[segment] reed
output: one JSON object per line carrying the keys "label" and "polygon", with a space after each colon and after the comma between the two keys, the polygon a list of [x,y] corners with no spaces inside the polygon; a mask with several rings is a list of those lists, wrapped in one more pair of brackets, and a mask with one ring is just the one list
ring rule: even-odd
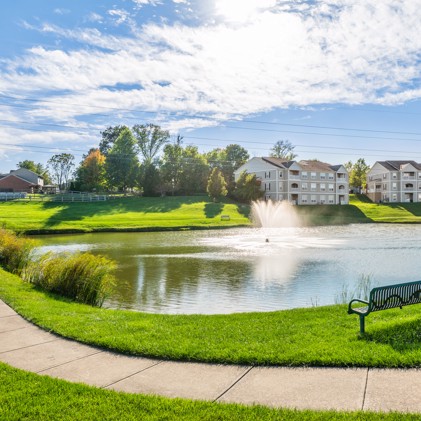
{"label": "reed", "polygon": [[35,260],[27,267],[22,276],[25,281],[30,282],[46,290],[69,298],[78,302],[101,307],[114,286],[115,279],[112,273],[116,266],[114,262],[106,257],[94,255],[90,253],[63,254],[55,255],[48,253]]}
{"label": "reed", "polygon": [[31,259],[33,249],[37,245],[36,241],[19,236],[13,232],[5,229],[0,229],[0,264],[7,271],[20,275],[25,268],[29,263]]}

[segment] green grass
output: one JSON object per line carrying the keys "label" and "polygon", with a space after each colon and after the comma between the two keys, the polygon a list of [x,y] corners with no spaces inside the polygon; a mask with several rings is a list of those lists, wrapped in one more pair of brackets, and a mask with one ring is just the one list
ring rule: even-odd
{"label": "green grass", "polygon": [[175,420],[188,421],[249,421],[253,420],[272,421],[317,421],[326,420],[335,421],[344,420],[355,421],[370,420],[403,421],[418,420],[420,415],[393,413],[314,411],[303,411],[284,409],[273,409],[261,406],[244,406],[233,404],[224,404],[121,393],[99,389],[79,384],[73,384],[60,380],[25,372],[0,363],[0,420],[11,421],[31,421],[35,420],[52,421],[135,421],[171,421]]}
{"label": "green grass", "polygon": [[[249,218],[250,206],[238,204],[228,200],[222,203],[213,203],[207,197],[203,197],[120,198],[103,202],[80,203],[30,202],[0,202],[0,225],[16,231],[29,233],[113,231],[184,229],[203,229],[251,225]],[[400,223],[421,223],[421,203],[391,204],[374,204],[361,195],[350,195],[350,205],[340,205],[298,206],[295,208],[305,225],[328,225],[375,222]],[[229,215],[230,220],[221,220],[221,215]]]}
{"label": "green grass", "polygon": [[[0,226],[17,231],[31,233],[39,232],[70,231],[77,232],[129,230],[149,230],[193,228],[214,228],[247,225],[251,224],[246,214],[249,210],[248,206],[241,205],[228,201],[221,203],[213,203],[206,197],[185,197],[141,198],[130,197],[116,199],[105,202],[79,203],[29,202],[0,202]],[[230,215],[230,220],[221,220],[221,215]]]}
{"label": "green grass", "polygon": [[225,315],[164,315],[140,313],[131,311],[102,309],[72,302],[38,290],[33,285],[23,282],[16,276],[1,270],[0,275],[0,297],[25,317],[45,329],[79,341],[124,353],[165,359],[240,364],[299,366],[326,366],[421,367],[421,307],[416,305],[372,314],[366,320],[366,336],[358,336],[359,326],[357,317],[346,313],[346,306],[341,305],[263,313],[248,313]]}

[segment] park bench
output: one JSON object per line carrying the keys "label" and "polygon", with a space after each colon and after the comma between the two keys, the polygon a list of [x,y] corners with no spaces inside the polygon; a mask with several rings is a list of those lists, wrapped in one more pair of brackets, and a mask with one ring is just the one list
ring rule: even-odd
{"label": "park bench", "polygon": [[[365,333],[365,317],[369,315],[372,312],[390,309],[405,306],[413,304],[421,303],[421,281],[412,282],[373,288],[370,292],[369,301],[367,301],[356,299],[351,300],[348,307],[348,314],[357,314],[360,319],[360,332]],[[365,307],[352,308],[352,304],[356,302],[362,303],[366,305]]]}

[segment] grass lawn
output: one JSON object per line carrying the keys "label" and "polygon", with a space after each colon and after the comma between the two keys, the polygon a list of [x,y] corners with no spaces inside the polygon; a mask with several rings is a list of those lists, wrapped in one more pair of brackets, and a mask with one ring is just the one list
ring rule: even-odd
{"label": "grass lawn", "polygon": [[260,420],[265,421],[285,420],[292,421],[341,420],[345,421],[370,420],[402,421],[419,420],[419,415],[392,413],[383,414],[377,413],[321,411],[303,411],[283,409],[272,409],[261,406],[246,406],[195,401],[119,393],[67,382],[21,371],[0,363],[0,420],[11,421],[31,421],[35,420],[52,421],[132,421],[166,421],[180,420],[191,421],[213,421],[217,420],[238,421]]}
{"label": "grass lawn", "polygon": [[131,311],[101,309],[71,302],[45,293],[22,281],[18,277],[0,270],[0,297],[25,317],[45,329],[82,342],[125,353],[164,359],[241,364],[298,366],[322,366],[421,367],[421,306],[416,305],[372,314],[366,320],[366,336],[359,337],[358,316],[347,314],[345,305],[330,306],[262,313],[243,313],[227,315],[164,315],[140,313]]}
{"label": "grass lawn", "polygon": [[[87,232],[91,231],[144,230],[152,229],[157,230],[191,228],[214,228],[247,225],[251,224],[248,218],[249,206],[237,204],[228,200],[222,203],[213,203],[206,196],[200,197],[171,197],[139,198],[133,197],[113,199],[106,202],[78,203],[32,202],[0,202],[0,226],[17,231],[29,233],[39,231],[49,232],[60,231]],[[229,215],[229,220],[221,220],[221,215]]]}
{"label": "grass lawn", "polygon": [[[113,199],[106,202],[72,203],[40,202],[0,202],[0,226],[17,231],[29,233],[56,232],[127,231],[134,230],[199,229],[219,228],[250,225],[249,215],[250,207],[227,200],[222,203],[213,203],[206,196],[194,197],[138,198],[134,197]],[[296,206],[295,208],[304,225],[327,225],[378,222],[397,223],[421,223],[421,203],[391,204],[374,204],[362,195],[350,195],[350,205],[340,205]],[[221,220],[221,215],[229,215],[229,220]]]}

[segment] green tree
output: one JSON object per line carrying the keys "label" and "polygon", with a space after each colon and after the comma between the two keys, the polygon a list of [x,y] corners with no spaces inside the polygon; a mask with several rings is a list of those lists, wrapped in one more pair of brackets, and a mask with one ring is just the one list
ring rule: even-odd
{"label": "green tree", "polygon": [[51,170],[53,179],[60,188],[67,188],[69,184],[69,180],[73,169],[75,165],[74,162],[74,156],[69,153],[54,154],[48,161],[48,165]]}
{"label": "green tree", "polygon": [[123,130],[128,129],[128,127],[124,125],[118,125],[116,126],[108,126],[105,130],[101,132],[101,139],[99,145],[99,150],[102,155],[106,156]]}
{"label": "green tree", "polygon": [[293,159],[297,157],[297,155],[293,152],[295,148],[288,140],[281,140],[276,142],[274,146],[272,147],[270,155],[272,157],[283,159],[287,161],[293,160]]}
{"label": "green tree", "polygon": [[361,188],[366,188],[366,180],[367,174],[371,167],[367,165],[364,158],[360,158],[353,164],[350,171],[348,170],[347,166],[348,162],[345,166],[347,168],[349,175],[349,183],[350,187]]}
{"label": "green tree", "polygon": [[144,159],[143,162],[146,163],[151,163],[158,153],[163,146],[169,142],[170,135],[168,131],[160,128],[162,127],[152,124],[147,124],[145,125],[137,125],[133,126],[133,133],[137,141],[138,146],[140,152]]}
{"label": "green tree", "polygon": [[183,169],[183,157],[182,136],[178,135],[176,139],[173,144],[168,144],[164,147],[163,152],[161,164],[160,168],[162,181],[174,195],[175,191],[179,190],[180,184],[180,179]]}
{"label": "green tree", "polygon": [[243,171],[240,175],[236,183],[236,187],[234,192],[234,196],[241,202],[249,202],[261,198],[264,194],[260,187],[260,182],[257,178],[256,174],[250,174],[245,171]]}
{"label": "green tree", "polygon": [[131,132],[128,128],[124,128],[112,147],[108,152],[105,162],[105,177],[109,187],[118,189],[124,192],[129,188],[133,188],[136,184],[138,176],[139,164],[137,153],[136,141]]}
{"label": "green tree", "polygon": [[221,171],[227,184],[227,189],[229,194],[232,194],[235,187],[234,176],[234,171],[246,162],[249,158],[249,154],[246,149],[237,144],[230,144],[225,149],[217,148],[205,154],[207,160],[210,168],[219,168]]}
{"label": "green tree", "polygon": [[226,196],[228,192],[226,187],[226,183],[224,177],[222,173],[218,168],[214,168],[211,173],[208,179],[207,186],[207,192],[209,196],[213,201],[217,201],[221,198]]}
{"label": "green tree", "polygon": [[209,171],[209,167],[205,157],[198,152],[198,148],[194,146],[187,146],[183,151],[182,157],[183,167],[180,177],[180,192],[188,195],[206,192],[206,187]]}

